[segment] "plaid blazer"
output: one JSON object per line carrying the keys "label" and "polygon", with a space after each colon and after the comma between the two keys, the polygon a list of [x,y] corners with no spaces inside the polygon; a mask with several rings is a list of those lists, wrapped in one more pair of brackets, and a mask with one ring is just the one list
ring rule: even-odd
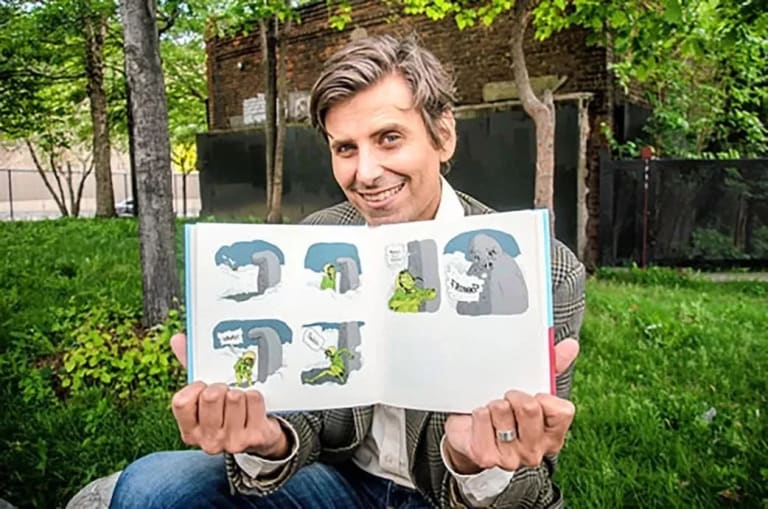
{"label": "plaid blazer", "polygon": [[[265,495],[278,490],[299,468],[316,461],[331,463],[350,460],[355,450],[363,441],[371,426],[373,414],[373,406],[281,414],[295,429],[299,437],[298,453],[284,468],[266,478],[254,478],[245,473],[230,455],[226,455],[226,465],[229,481],[233,490],[245,494]],[[448,414],[443,413],[406,410],[406,441],[411,477],[418,491],[435,507],[468,507],[455,480],[446,469],[441,458],[440,444]],[[570,337],[578,339],[584,308],[585,269],[574,254],[559,241],[554,240],[551,251],[555,342]],[[492,507],[504,508],[563,507],[563,502],[559,491],[552,481],[557,458],[546,458],[537,468],[519,468],[507,487],[496,499]],[[348,201],[314,213],[304,219],[303,224],[350,225],[363,225],[366,221]],[[493,213],[492,209],[463,193],[457,192],[466,215]],[[569,399],[572,378],[572,368],[557,377],[557,395]]]}

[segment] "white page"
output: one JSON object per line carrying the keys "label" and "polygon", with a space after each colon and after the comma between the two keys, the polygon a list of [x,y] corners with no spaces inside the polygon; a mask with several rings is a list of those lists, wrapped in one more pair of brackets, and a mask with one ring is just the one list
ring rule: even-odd
{"label": "white page", "polygon": [[[393,245],[404,240],[417,241],[428,245],[430,239],[434,239],[438,253],[421,253],[428,266],[437,261],[440,288],[436,288],[432,277],[417,284],[420,288],[437,290],[432,311],[406,312],[390,312],[384,340],[388,345],[388,364],[382,373],[386,403],[396,406],[451,412],[468,412],[504,395],[511,388],[531,393],[551,392],[551,369],[549,327],[549,306],[550,284],[547,272],[550,256],[540,248],[545,233],[546,215],[538,212],[475,216],[451,223],[404,224],[386,231],[386,242]],[[482,257],[475,267],[489,260],[496,266],[489,270],[482,269],[486,279],[454,275],[453,280],[466,291],[460,292],[449,289],[447,273],[451,265],[461,275],[474,270],[465,252],[470,245],[475,245],[475,254],[501,249],[491,257]],[[457,305],[456,296],[465,299],[482,298],[481,291],[471,292],[475,285],[497,285],[496,301],[490,306],[482,302]],[[524,284],[517,279],[516,271],[523,277]],[[535,215],[543,220],[533,220]]]}
{"label": "white page", "polygon": [[[194,268],[190,274],[190,333],[190,380],[201,380],[207,383],[222,382],[236,386],[235,365],[246,350],[256,352],[251,387],[263,392],[268,410],[311,409],[367,404],[376,392],[376,357],[370,331],[382,326],[369,321],[370,312],[366,303],[376,294],[367,283],[374,271],[368,262],[376,256],[364,240],[365,228],[330,226],[200,224],[193,226],[196,248],[189,255]],[[354,259],[361,265],[356,289],[348,280],[342,293],[341,275],[338,271],[332,289],[320,289],[323,278],[322,266],[327,262],[336,262],[337,258]],[[262,278],[262,289],[258,290],[259,268],[247,263],[254,252],[275,251],[274,259],[281,260],[279,272],[273,269],[272,280]],[[324,351],[329,347],[335,347],[349,368],[340,376],[329,371],[331,364]],[[263,338],[265,342],[282,347],[264,351],[256,343]],[[344,351],[338,340],[342,336],[354,343]],[[258,340],[247,339],[248,331],[259,331]],[[272,358],[281,349],[282,359]],[[238,266],[233,271],[228,265]]]}

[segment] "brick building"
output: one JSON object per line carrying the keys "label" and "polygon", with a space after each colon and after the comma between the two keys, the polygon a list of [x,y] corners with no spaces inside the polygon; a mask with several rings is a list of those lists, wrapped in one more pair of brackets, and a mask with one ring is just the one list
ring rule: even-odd
{"label": "brick building", "polygon": [[[511,24],[502,16],[490,27],[476,27],[459,31],[451,18],[436,23],[422,18],[398,17],[385,2],[353,0],[352,21],[347,30],[337,31],[328,27],[328,14],[325,1],[312,4],[301,9],[301,23],[293,26],[287,41],[287,81],[290,92],[289,114],[293,121],[301,121],[306,114],[307,96],[324,60],[353,37],[383,33],[403,34],[416,31],[424,43],[455,74],[458,96],[457,118],[469,118],[495,114],[499,122],[504,114],[530,123],[515,99],[511,58],[509,46]],[[590,263],[596,261],[599,208],[599,153],[606,145],[599,128],[602,122],[612,126],[619,135],[627,135],[632,123],[628,118],[629,106],[622,98],[608,69],[612,56],[610,51],[601,47],[587,45],[587,31],[580,29],[564,31],[543,42],[535,41],[529,28],[525,47],[528,70],[534,84],[546,82],[549,88],[555,86],[555,99],[558,106],[558,130],[561,122],[561,110],[568,119],[568,133],[557,135],[556,144],[563,138],[573,149],[565,162],[557,160],[557,170],[570,171],[574,174],[569,183],[556,183],[556,193],[571,196],[570,203],[558,213],[558,218],[577,217],[570,223],[575,233],[564,233],[581,257]],[[259,113],[251,108],[262,91],[260,39],[257,33],[229,39],[211,39],[207,45],[208,62],[209,118],[212,135],[239,132],[242,136]],[[524,136],[524,147],[516,139],[505,143],[507,155],[514,159],[519,151],[530,151],[531,133]],[[533,171],[529,157],[525,162],[505,161],[507,167],[524,165],[529,173]],[[215,165],[218,156],[202,153],[203,164]],[[578,142],[585,123],[590,127],[585,144]],[[490,203],[500,208],[514,208],[504,203]],[[522,181],[527,187],[533,176],[528,174]],[[569,187],[566,193],[557,187]],[[206,208],[205,190],[202,208]],[[518,186],[510,182],[510,189]]]}

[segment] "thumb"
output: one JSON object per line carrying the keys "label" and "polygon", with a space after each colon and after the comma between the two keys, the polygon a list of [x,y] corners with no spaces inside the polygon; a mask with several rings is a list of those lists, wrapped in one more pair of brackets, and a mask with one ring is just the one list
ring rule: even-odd
{"label": "thumb", "polygon": [[580,348],[579,342],[572,338],[566,338],[555,345],[555,368],[558,375],[566,371],[571,365],[578,355]]}
{"label": "thumb", "polygon": [[180,333],[171,337],[170,341],[170,345],[172,350],[174,354],[185,369],[187,368],[187,359],[186,338],[185,334]]}

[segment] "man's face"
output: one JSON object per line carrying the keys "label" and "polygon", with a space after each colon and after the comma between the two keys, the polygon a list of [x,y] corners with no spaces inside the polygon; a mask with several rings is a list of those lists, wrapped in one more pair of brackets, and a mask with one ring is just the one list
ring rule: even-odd
{"label": "man's face", "polygon": [[392,74],[347,100],[333,106],[327,113],[325,121],[335,178],[349,200],[370,225],[433,219],[440,201],[440,163],[449,160],[455,148],[455,127],[453,117],[447,113],[444,124],[446,128],[445,142],[442,149],[435,148],[418,110],[413,108],[413,98],[407,82],[398,74]]}

